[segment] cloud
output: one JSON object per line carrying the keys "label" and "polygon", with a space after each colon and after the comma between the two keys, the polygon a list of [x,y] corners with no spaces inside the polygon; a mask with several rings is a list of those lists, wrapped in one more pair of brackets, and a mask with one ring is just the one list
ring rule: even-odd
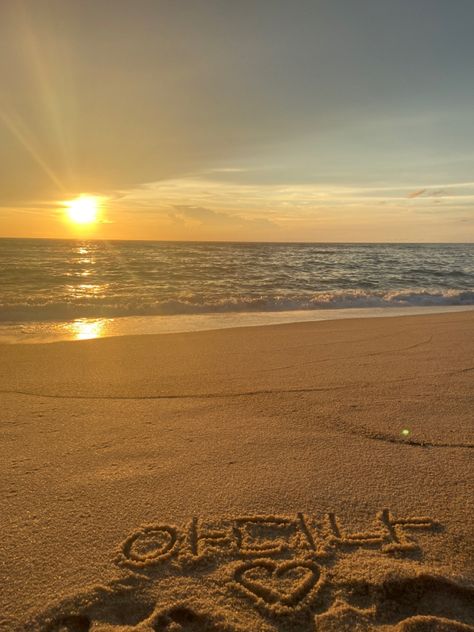
{"label": "cloud", "polygon": [[216,211],[209,208],[198,206],[181,204],[173,206],[174,211],[168,214],[170,218],[178,223],[195,222],[202,226],[220,228],[224,227],[241,228],[251,227],[258,228],[277,228],[276,223],[267,218],[246,218],[239,215]]}
{"label": "cloud", "polygon": [[423,196],[424,197],[440,198],[448,194],[444,188],[438,189],[433,189],[423,188],[408,194],[407,197],[411,199]]}
{"label": "cloud", "polygon": [[425,194],[427,190],[428,189],[424,188],[416,191],[412,192],[407,195],[407,197],[411,199],[419,197]]}
{"label": "cloud", "polygon": [[[472,203],[474,199],[474,186],[472,182],[429,185],[414,191],[404,184],[394,187],[373,187],[339,186],[331,184],[269,184],[243,183],[222,181],[197,174],[189,177],[148,183],[126,191],[118,192],[115,199],[118,207],[145,214],[167,214],[172,208],[172,216],[183,221],[229,226],[241,226],[252,221],[261,224],[265,219],[277,224],[297,221],[304,218],[315,220],[336,220],[348,215],[353,216],[356,208],[360,210],[364,216],[383,205],[388,209],[396,207],[407,211],[434,205],[442,201],[444,207],[464,206]],[[412,205],[411,200],[416,197],[423,199],[423,204]]]}

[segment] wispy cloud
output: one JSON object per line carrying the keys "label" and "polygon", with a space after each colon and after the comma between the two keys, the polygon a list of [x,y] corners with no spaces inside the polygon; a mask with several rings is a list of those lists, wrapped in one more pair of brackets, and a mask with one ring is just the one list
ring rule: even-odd
{"label": "wispy cloud", "polygon": [[422,196],[427,190],[428,189],[425,188],[412,192],[407,195],[408,198],[413,199]]}
{"label": "wispy cloud", "polygon": [[123,207],[154,211],[176,209],[207,209],[207,212],[223,213],[229,216],[236,214],[246,218],[250,216],[267,217],[294,217],[299,214],[316,213],[330,209],[341,211],[356,206],[362,206],[366,208],[383,204],[394,205],[409,209],[411,200],[422,200],[424,204],[433,202],[433,198],[442,199],[449,204],[462,204],[474,200],[474,182],[444,183],[421,187],[414,191],[409,186],[403,185],[388,187],[369,187],[341,186],[321,184],[277,184],[239,183],[216,180],[208,175],[197,176],[149,183],[117,194],[117,204]]}
{"label": "wispy cloud", "polygon": [[173,211],[168,214],[171,219],[178,223],[189,222],[196,222],[202,226],[219,227],[230,227],[241,228],[250,227],[267,228],[269,227],[274,228],[278,226],[274,222],[267,218],[246,218],[236,214],[232,215],[207,208],[198,206],[184,205],[175,205]]}

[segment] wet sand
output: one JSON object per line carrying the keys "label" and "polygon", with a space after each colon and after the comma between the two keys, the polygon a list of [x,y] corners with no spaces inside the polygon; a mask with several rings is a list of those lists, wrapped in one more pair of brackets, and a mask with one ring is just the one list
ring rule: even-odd
{"label": "wet sand", "polygon": [[180,630],[251,631],[373,630],[414,632],[474,630],[473,495],[474,311],[449,314],[322,322],[34,345],[1,345],[0,352],[2,544],[0,614],[0,630],[55,632],[168,632]]}

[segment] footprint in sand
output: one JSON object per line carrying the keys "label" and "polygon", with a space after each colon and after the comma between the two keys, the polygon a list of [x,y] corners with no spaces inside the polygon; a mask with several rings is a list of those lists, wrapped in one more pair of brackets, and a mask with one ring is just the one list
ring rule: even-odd
{"label": "footprint in sand", "polygon": [[340,632],[344,631],[371,632],[412,632],[474,632],[474,626],[442,617],[421,615],[407,618],[394,626],[381,625],[374,620],[372,612],[352,608],[346,604],[338,603],[327,612],[315,618],[315,626],[311,632]]}
{"label": "footprint in sand", "polygon": [[402,621],[396,629],[397,632],[474,632],[474,626],[447,619],[441,617],[417,616]]}
{"label": "footprint in sand", "polygon": [[[46,628],[45,632],[95,632],[101,632],[105,624],[107,627],[107,631],[112,630],[119,632],[129,632],[133,630],[137,632],[222,632],[222,628],[216,625],[206,616],[185,605],[176,605],[158,613],[153,613],[140,622],[136,619],[140,613],[130,611],[125,618],[117,611],[114,617],[105,622],[103,615],[99,621],[94,621],[87,616],[79,615],[73,615],[59,618],[50,626]],[[136,620],[136,624],[129,625],[131,620]]]}
{"label": "footprint in sand", "polygon": [[336,618],[337,608],[316,617],[316,630],[335,630],[333,620],[339,619],[352,622],[353,628],[373,632],[381,628],[397,632],[474,632],[474,588],[458,584],[446,578],[427,574],[423,574],[416,577],[401,579],[391,579],[379,584],[360,584],[343,588],[345,604]]}
{"label": "footprint in sand", "polygon": [[88,617],[80,615],[70,615],[72,616],[59,617],[52,625],[47,628],[47,632],[89,632],[92,623]]}
{"label": "footprint in sand", "polygon": [[167,611],[158,615],[151,625],[152,632],[218,632],[223,629],[214,624],[205,616],[196,612],[190,608],[183,606],[175,606]]}
{"label": "footprint in sand", "polygon": [[118,590],[114,591],[106,591],[103,595],[91,594],[90,599],[86,599],[89,603],[82,608],[78,605],[84,600],[84,595],[78,598],[76,605],[72,602],[63,607],[67,612],[81,612],[81,614],[59,614],[53,617],[52,623],[33,628],[29,628],[28,632],[62,632],[99,632],[113,630],[118,632],[134,630],[141,631],[141,625],[150,619],[155,611],[155,603],[131,592]]}

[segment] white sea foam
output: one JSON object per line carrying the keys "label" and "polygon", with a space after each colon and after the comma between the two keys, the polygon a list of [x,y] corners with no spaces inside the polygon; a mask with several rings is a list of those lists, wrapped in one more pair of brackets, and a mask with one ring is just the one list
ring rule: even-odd
{"label": "white sea foam", "polygon": [[129,316],[159,316],[255,312],[278,312],[333,309],[435,306],[461,306],[474,305],[474,291],[458,290],[413,290],[391,291],[336,290],[305,295],[294,295],[286,296],[272,295],[252,297],[225,297],[205,302],[200,296],[179,300],[152,301],[139,303],[123,302],[81,303],[77,302],[61,303],[35,302],[31,301],[26,304],[0,304],[0,322],[61,321],[80,318],[107,318]]}

